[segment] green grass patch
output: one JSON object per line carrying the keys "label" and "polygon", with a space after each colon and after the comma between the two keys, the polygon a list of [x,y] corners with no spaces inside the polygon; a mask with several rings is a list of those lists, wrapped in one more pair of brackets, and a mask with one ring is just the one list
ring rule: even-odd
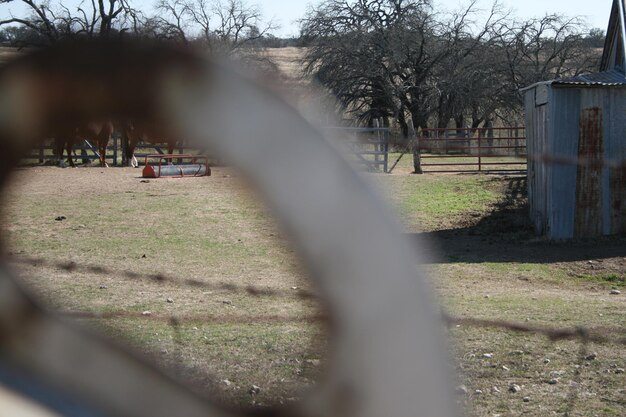
{"label": "green grass patch", "polygon": [[466,215],[473,213],[480,213],[486,211],[489,206],[497,202],[502,197],[491,178],[481,176],[441,175],[428,175],[395,176],[377,176],[373,178],[375,184],[385,195],[396,209],[402,220],[409,228],[432,230],[451,224]]}
{"label": "green grass patch", "polygon": [[581,281],[588,282],[598,284],[603,284],[610,287],[618,287],[622,288],[626,287],[626,276],[622,274],[610,273],[606,274],[578,274],[574,276]]}

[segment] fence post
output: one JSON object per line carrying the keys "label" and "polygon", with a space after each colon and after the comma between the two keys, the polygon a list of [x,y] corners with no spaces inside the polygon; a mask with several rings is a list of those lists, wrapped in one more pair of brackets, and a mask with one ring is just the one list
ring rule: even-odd
{"label": "fence post", "polygon": [[[376,140],[374,144],[374,159],[376,170],[378,170],[379,162],[379,157],[378,152],[382,151],[381,140],[381,133],[379,130],[376,130]],[[379,129],[381,126],[379,119],[374,119],[374,128]]]}
{"label": "fence post", "polygon": [[82,162],[83,165],[89,164],[91,161],[91,160],[88,156],[86,149],[85,150],[84,145],[81,145],[80,152],[81,152]]}
{"label": "fence post", "polygon": [[483,134],[484,131],[483,130],[479,130],[478,143],[478,171],[480,172],[482,169],[481,161],[482,151],[482,147],[481,138]]}
{"label": "fence post", "polygon": [[421,134],[421,129],[419,133],[415,131],[414,125],[412,120],[409,120],[408,127],[409,141],[413,148],[413,156],[414,174],[424,174],[421,167],[420,146],[419,137]]}
{"label": "fence post", "polygon": [[118,138],[116,135],[113,139],[113,166],[117,166],[118,152]]}
{"label": "fence post", "polygon": [[391,131],[387,130],[383,132],[383,136],[384,144],[383,143],[384,148],[383,152],[384,152],[383,156],[384,160],[384,172],[388,174],[388,160],[389,146],[390,132]]}

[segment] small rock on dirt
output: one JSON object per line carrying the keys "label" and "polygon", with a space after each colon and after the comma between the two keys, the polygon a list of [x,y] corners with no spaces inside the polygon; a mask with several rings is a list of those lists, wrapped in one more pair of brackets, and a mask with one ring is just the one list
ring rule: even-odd
{"label": "small rock on dirt", "polygon": [[495,386],[491,388],[491,392],[494,393],[499,393],[501,392],[499,388],[496,386]]}
{"label": "small rock on dirt", "polygon": [[139,181],[141,182],[139,183],[149,183],[150,181],[151,180],[144,179]]}
{"label": "small rock on dirt", "polygon": [[519,385],[515,384],[511,384],[509,387],[509,391],[513,393],[517,393],[517,392],[521,391],[521,387]]}
{"label": "small rock on dirt", "polygon": [[617,295],[621,294],[621,291],[614,289],[610,291],[610,294],[613,295]]}
{"label": "small rock on dirt", "polygon": [[544,365],[545,364],[549,364],[551,362],[550,359],[546,358],[543,360]]}
{"label": "small rock on dirt", "polygon": [[54,219],[57,221],[62,221],[68,218],[65,217],[67,216],[62,215],[60,216],[58,216]]}
{"label": "small rock on dirt", "polygon": [[259,386],[253,385],[252,385],[248,392],[252,395],[255,395],[260,393],[261,389]]}
{"label": "small rock on dirt", "polygon": [[171,298],[167,298],[167,303],[172,303],[175,301]]}
{"label": "small rock on dirt", "polygon": [[481,356],[484,358],[485,358],[489,359],[493,357],[493,354],[491,353],[485,353]]}
{"label": "small rock on dirt", "polygon": [[524,351],[520,350],[515,350],[508,353],[511,355],[523,355],[524,353]]}
{"label": "small rock on dirt", "polygon": [[598,353],[594,352],[590,354],[585,357],[585,359],[589,361],[594,360],[597,358],[597,354]]}
{"label": "small rock on dirt", "polygon": [[530,397],[526,396],[524,397],[523,398],[523,402],[530,402]]}
{"label": "small rock on dirt", "polygon": [[552,385],[556,385],[558,383],[558,379],[557,378],[553,378],[548,381],[548,384]]}
{"label": "small rock on dirt", "polygon": [[107,286],[105,285],[101,285],[100,284],[99,289],[107,289]]}
{"label": "small rock on dirt", "polygon": [[225,379],[222,382],[227,386],[229,386],[233,383],[227,379]]}
{"label": "small rock on dirt", "polygon": [[509,369],[508,367],[504,365],[503,364],[502,369],[506,371],[510,371],[510,367]]}
{"label": "small rock on dirt", "polygon": [[150,316],[152,314],[151,311],[144,311],[140,314],[142,314],[142,316]]}
{"label": "small rock on dirt", "polygon": [[464,385],[460,385],[455,388],[455,392],[458,394],[463,394],[461,395],[467,394],[468,390],[466,386]]}
{"label": "small rock on dirt", "polygon": [[623,368],[617,368],[615,371],[616,374],[621,374],[625,373],[625,369]]}
{"label": "small rock on dirt", "polygon": [[479,389],[476,389],[474,392],[475,395],[482,395],[483,393],[483,391]]}
{"label": "small rock on dirt", "polygon": [[228,305],[232,305],[232,301],[228,300],[222,300],[222,303]]}

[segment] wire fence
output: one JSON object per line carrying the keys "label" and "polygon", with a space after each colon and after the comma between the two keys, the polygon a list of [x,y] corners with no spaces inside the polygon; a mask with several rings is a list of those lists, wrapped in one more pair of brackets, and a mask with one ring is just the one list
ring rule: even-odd
{"label": "wire fence", "polygon": [[[297,288],[289,291],[279,289],[261,288],[250,286],[243,286],[227,282],[207,282],[197,279],[187,279],[159,273],[144,274],[90,265],[82,265],[72,261],[50,261],[43,258],[11,256],[11,263],[39,267],[55,268],[69,272],[80,272],[112,277],[119,277],[150,282],[158,284],[176,284],[189,287],[223,291],[256,297],[275,296],[305,299],[321,299],[313,292]],[[585,344],[592,343],[620,345],[626,345],[626,327],[588,327],[578,326],[569,328],[553,327],[501,320],[493,320],[468,317],[456,317],[443,312],[444,321],[448,326],[461,325],[473,327],[497,329],[543,336],[552,341],[567,340],[574,340]],[[57,312],[63,316],[78,318],[111,319],[116,318],[144,318],[148,320],[170,320],[174,318],[178,323],[203,321],[209,323],[230,322],[324,321],[329,318],[324,314],[293,316],[270,315],[266,316],[247,316],[231,317],[224,315],[200,315],[166,316],[142,312],[129,312],[124,310],[99,312],[93,311],[64,311]]]}
{"label": "wire fence", "polygon": [[[454,316],[442,311],[443,322],[450,328],[461,326],[471,328],[481,328],[547,338],[550,342],[565,341],[573,341],[579,344],[576,367],[566,400],[564,415],[569,416],[576,410],[585,362],[589,359],[589,344],[613,345],[626,348],[626,327],[587,327],[583,326],[567,327],[555,327],[525,322]],[[214,315],[206,314],[157,314],[150,311],[130,311],[121,310],[93,311],[67,310],[53,311],[60,317],[71,319],[107,320],[124,319],[155,321],[167,323],[172,329],[177,345],[182,346],[185,342],[180,330],[181,326],[189,325],[256,324],[314,323],[329,324],[329,317],[324,313],[289,315],[270,314],[262,315],[240,314],[233,315],[225,314]],[[139,280],[156,284],[167,284],[184,286],[194,289],[198,288],[216,290],[255,297],[272,296],[319,300],[315,292],[298,289],[288,291],[250,286],[242,286],[227,282],[208,282],[197,279],[188,279],[160,273],[144,274],[98,266],[81,264],[71,261],[52,261],[41,258],[19,256],[13,256],[8,259],[14,264],[35,267],[54,268],[68,272],[79,272],[111,277],[122,277],[126,279]]]}

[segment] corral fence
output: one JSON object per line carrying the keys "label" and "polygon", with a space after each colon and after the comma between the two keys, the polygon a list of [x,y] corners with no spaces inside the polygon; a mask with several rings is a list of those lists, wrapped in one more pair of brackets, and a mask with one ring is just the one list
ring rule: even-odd
{"label": "corral fence", "polygon": [[339,139],[340,145],[343,145],[349,156],[355,162],[367,171],[372,172],[388,172],[390,129],[386,127],[380,127],[378,122],[372,127],[327,127],[325,130]]}
{"label": "corral fence", "polygon": [[[125,155],[124,140],[119,132],[113,134],[108,146],[105,159],[111,166],[123,166],[127,165],[127,155]],[[24,163],[28,164],[37,163],[42,164],[47,162],[56,160],[54,140],[50,140],[42,141],[37,148],[33,149],[30,154],[23,158]],[[75,144],[73,148],[73,157],[74,161],[84,164],[88,164],[99,160],[99,151],[96,143],[91,143],[87,139]],[[167,151],[167,144],[154,144],[141,142],[136,146],[134,155],[140,165],[144,163],[146,155],[155,154],[165,154]],[[179,142],[175,152],[181,154],[188,152],[184,147],[183,143]],[[65,151],[63,158],[66,158]]]}
{"label": "corral fence", "polygon": [[527,168],[525,127],[489,127],[487,128],[432,128],[422,129],[416,136],[416,141],[413,152],[414,156],[415,171],[419,173],[452,172],[518,173],[525,173]]}

